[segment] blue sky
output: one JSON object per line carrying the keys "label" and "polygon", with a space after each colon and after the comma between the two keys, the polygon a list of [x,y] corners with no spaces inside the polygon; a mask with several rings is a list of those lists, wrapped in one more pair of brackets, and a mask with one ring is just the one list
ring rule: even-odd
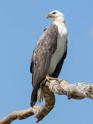
{"label": "blue sky", "polygon": [[[63,78],[73,83],[79,81],[93,82],[93,43],[93,4],[93,0],[79,0],[77,1],[73,0],[67,1],[69,0],[37,0],[32,0],[34,1],[28,0],[0,0],[0,118],[11,112],[15,110],[23,109],[29,107],[31,91],[32,90],[31,81],[31,75],[29,71],[30,62],[33,49],[37,40],[39,36],[42,32],[44,27],[51,23],[52,21],[44,19],[48,12],[55,9],[59,10],[64,13],[66,22],[68,29],[69,34],[68,35],[68,53],[62,70],[59,78]],[[56,96],[56,103],[54,108],[49,115],[40,122],[40,124],[52,123],[55,124],[60,123],[65,124],[69,123],[70,124],[84,124],[93,123],[93,100],[87,99],[79,101],[72,100],[68,100],[65,96]],[[34,123],[35,121],[34,116],[22,121],[16,121],[12,124],[21,124]]]}

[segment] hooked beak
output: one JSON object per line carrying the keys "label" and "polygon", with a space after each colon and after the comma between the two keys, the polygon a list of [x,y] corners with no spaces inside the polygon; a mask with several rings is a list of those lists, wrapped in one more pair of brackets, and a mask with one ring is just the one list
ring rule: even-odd
{"label": "hooked beak", "polygon": [[54,16],[52,14],[48,14],[46,17],[46,19],[51,18]]}

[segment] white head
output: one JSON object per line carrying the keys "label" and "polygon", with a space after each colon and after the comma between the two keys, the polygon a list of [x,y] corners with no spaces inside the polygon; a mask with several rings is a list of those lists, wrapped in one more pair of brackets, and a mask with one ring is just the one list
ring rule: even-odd
{"label": "white head", "polygon": [[52,10],[54,11],[49,12],[47,18],[49,18],[53,20],[54,21],[60,21],[64,23],[65,21],[64,16],[65,15],[57,10]]}

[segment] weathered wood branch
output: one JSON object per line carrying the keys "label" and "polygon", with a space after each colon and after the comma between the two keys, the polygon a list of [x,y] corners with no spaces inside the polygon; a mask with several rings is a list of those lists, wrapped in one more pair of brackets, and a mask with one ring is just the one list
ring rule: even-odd
{"label": "weathered wood branch", "polygon": [[31,107],[27,109],[23,110],[16,111],[11,113],[5,117],[1,119],[0,120],[0,124],[9,124],[13,121],[19,119],[17,120],[22,120],[27,118],[33,115],[34,115],[37,120],[35,121],[38,122],[44,118],[52,109],[54,106],[55,102],[55,98],[54,93],[53,93],[49,90],[48,86],[44,86],[43,88],[42,86],[42,91],[44,96],[45,104],[44,106],[34,106],[33,108]]}
{"label": "weathered wood branch", "polygon": [[46,82],[46,86],[48,86],[49,90],[56,94],[61,95],[65,95],[69,98],[67,99],[72,99],[70,98],[74,99],[78,99],[89,98],[93,99],[93,83],[81,82],[74,83],[72,84],[65,80],[61,80],[57,79],[51,80],[50,78],[50,82]]}
{"label": "weathered wood branch", "polygon": [[33,115],[34,115],[37,120],[36,122],[37,122],[41,120],[53,109],[55,102],[55,96],[54,94],[62,95],[66,95],[68,98],[69,99],[73,98],[74,99],[78,99],[89,98],[93,99],[93,85],[92,83],[80,82],[72,84],[71,85],[68,81],[56,79],[51,79],[50,77],[49,81],[47,80],[45,84],[45,85],[42,86],[42,91],[44,96],[45,104],[44,106],[34,106],[33,108],[29,108],[25,110],[22,110],[11,113],[2,119],[0,120],[0,124],[9,124],[13,121],[17,119],[21,120],[24,119],[25,119]]}

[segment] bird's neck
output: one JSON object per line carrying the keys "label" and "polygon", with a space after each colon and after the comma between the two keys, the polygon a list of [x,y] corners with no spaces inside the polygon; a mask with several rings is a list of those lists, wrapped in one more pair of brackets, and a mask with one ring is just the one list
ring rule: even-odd
{"label": "bird's neck", "polygon": [[53,24],[58,24],[64,26],[62,25],[66,25],[64,24],[66,23],[61,20],[55,20],[54,19]]}
{"label": "bird's neck", "polygon": [[59,33],[64,34],[68,35],[67,34],[67,29],[65,24],[61,19],[60,21],[56,20],[52,22],[54,23],[53,24],[57,25]]}
{"label": "bird's neck", "polygon": [[54,18],[53,21],[55,23],[59,23],[63,25],[65,24],[65,22],[64,18],[60,17],[56,17],[58,18]]}
{"label": "bird's neck", "polygon": [[56,18],[58,19],[53,20],[53,24],[59,25],[63,27],[65,27],[65,20],[61,18]]}

